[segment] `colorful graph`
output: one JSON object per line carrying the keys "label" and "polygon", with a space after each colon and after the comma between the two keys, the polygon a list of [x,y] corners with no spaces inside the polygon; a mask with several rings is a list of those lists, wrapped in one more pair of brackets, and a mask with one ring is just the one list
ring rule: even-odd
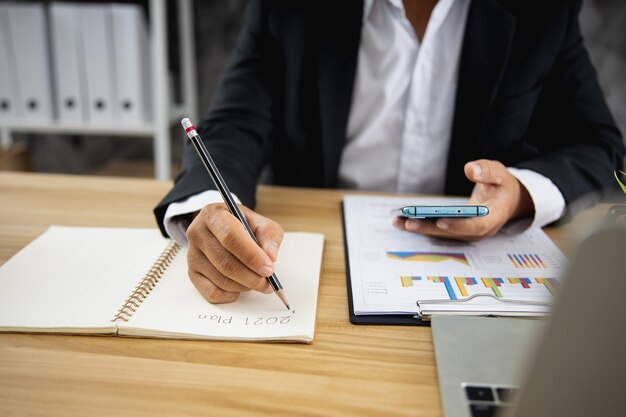
{"label": "colorful graph", "polygon": [[482,278],[482,281],[485,286],[486,287],[491,289],[496,297],[501,298],[503,297],[499,287],[503,284],[504,280],[501,278]]}
{"label": "colorful graph", "polygon": [[469,296],[469,294],[466,288],[466,286],[476,285],[477,283],[476,279],[472,277],[455,277],[455,281],[459,290],[464,297]]}
{"label": "colorful graph", "polygon": [[465,254],[461,253],[433,252],[391,251],[386,252],[388,258],[397,260],[408,261],[429,262],[433,263],[446,261],[450,260],[455,261],[464,265],[469,266],[470,264]]}
{"label": "colorful graph", "polygon": [[[556,278],[544,278],[510,277],[506,278],[496,277],[485,277],[481,278],[458,276],[452,278],[445,276],[420,276],[406,275],[400,277],[402,287],[408,289],[412,287],[411,291],[416,291],[424,296],[428,295],[433,298],[439,298],[443,295],[440,291],[444,288],[450,301],[476,294],[493,293],[496,297],[513,299],[530,297],[545,296],[542,286],[553,296],[560,285]],[[433,285],[443,284],[439,291]],[[454,286],[459,289],[456,293]]]}
{"label": "colorful graph", "polygon": [[401,276],[401,281],[402,287],[406,288],[414,286],[414,282],[417,281],[421,280],[421,276]]}
{"label": "colorful graph", "polygon": [[515,254],[509,253],[508,256],[513,265],[517,268],[548,268],[539,255],[535,254]]}
{"label": "colorful graph", "polygon": [[444,276],[428,276],[427,278],[434,283],[443,283],[445,287],[449,297],[452,301],[457,299],[457,297],[451,285],[449,278]]}
{"label": "colorful graph", "polygon": [[531,280],[528,278],[508,278],[509,282],[512,284],[521,284],[523,288],[527,288],[526,289],[530,288]]}
{"label": "colorful graph", "polygon": [[535,278],[535,281],[539,284],[544,284],[546,288],[553,296],[556,292],[556,287],[558,286],[558,282],[557,279],[553,278]]}

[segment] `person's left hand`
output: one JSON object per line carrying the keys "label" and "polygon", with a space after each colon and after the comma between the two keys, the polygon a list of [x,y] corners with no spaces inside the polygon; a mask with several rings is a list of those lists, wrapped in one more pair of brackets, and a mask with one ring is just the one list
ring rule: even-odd
{"label": "person's left hand", "polygon": [[393,225],[400,229],[435,237],[472,241],[495,235],[504,224],[511,220],[534,215],[534,207],[531,197],[526,189],[506,168],[501,162],[489,160],[475,160],[467,163],[464,168],[465,176],[476,184],[469,200],[468,205],[483,205],[488,207],[490,213],[484,217],[427,219],[409,219],[400,217],[394,218]]}

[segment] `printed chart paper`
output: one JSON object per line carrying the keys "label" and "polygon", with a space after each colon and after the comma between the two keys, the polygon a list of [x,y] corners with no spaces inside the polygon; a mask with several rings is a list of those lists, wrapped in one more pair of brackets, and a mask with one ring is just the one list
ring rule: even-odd
{"label": "printed chart paper", "polygon": [[495,236],[478,242],[464,242],[433,238],[393,228],[394,210],[406,205],[438,205],[467,204],[465,199],[346,196],[344,200],[344,217],[355,315],[374,314],[415,314],[418,300],[444,300],[436,307],[441,310],[454,311],[499,312],[521,315],[546,312],[559,285],[566,260],[564,255],[541,229],[532,229],[516,235],[508,235],[502,232]]}

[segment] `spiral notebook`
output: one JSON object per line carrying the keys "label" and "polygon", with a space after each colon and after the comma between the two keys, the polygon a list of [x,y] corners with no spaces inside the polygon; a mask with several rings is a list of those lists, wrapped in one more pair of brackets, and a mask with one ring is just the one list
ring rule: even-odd
{"label": "spiral notebook", "polygon": [[287,311],[276,295],[251,291],[243,293],[235,303],[215,305],[208,303],[197,291],[187,276],[186,248],[163,238],[156,229],[84,228],[53,226],[0,267],[0,331],[93,334],[164,338],[309,342],[313,341],[319,278],[323,245],[323,235],[311,233],[286,233],[278,257],[276,271],[293,308]]}

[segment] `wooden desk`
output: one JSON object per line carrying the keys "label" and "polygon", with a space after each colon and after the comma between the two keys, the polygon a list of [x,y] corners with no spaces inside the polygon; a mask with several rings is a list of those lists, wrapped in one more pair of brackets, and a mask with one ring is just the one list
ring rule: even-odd
{"label": "wooden desk", "polygon": [[[325,241],[315,339],[312,345],[160,340],[107,337],[16,334],[0,334],[0,415],[58,416],[193,416],[200,415],[233,416],[263,415],[280,416],[442,416],[430,327],[353,326],[348,319],[343,242],[340,212],[341,191],[262,187],[258,194],[258,211],[279,221],[287,231],[303,230],[324,233]],[[146,180],[30,174],[0,173],[0,265],[52,224],[80,226],[155,227],[152,209],[170,187],[170,183]],[[575,223],[549,232],[558,243],[567,246],[569,237],[578,235],[583,223]],[[583,215],[594,217],[607,211],[602,206]]]}

